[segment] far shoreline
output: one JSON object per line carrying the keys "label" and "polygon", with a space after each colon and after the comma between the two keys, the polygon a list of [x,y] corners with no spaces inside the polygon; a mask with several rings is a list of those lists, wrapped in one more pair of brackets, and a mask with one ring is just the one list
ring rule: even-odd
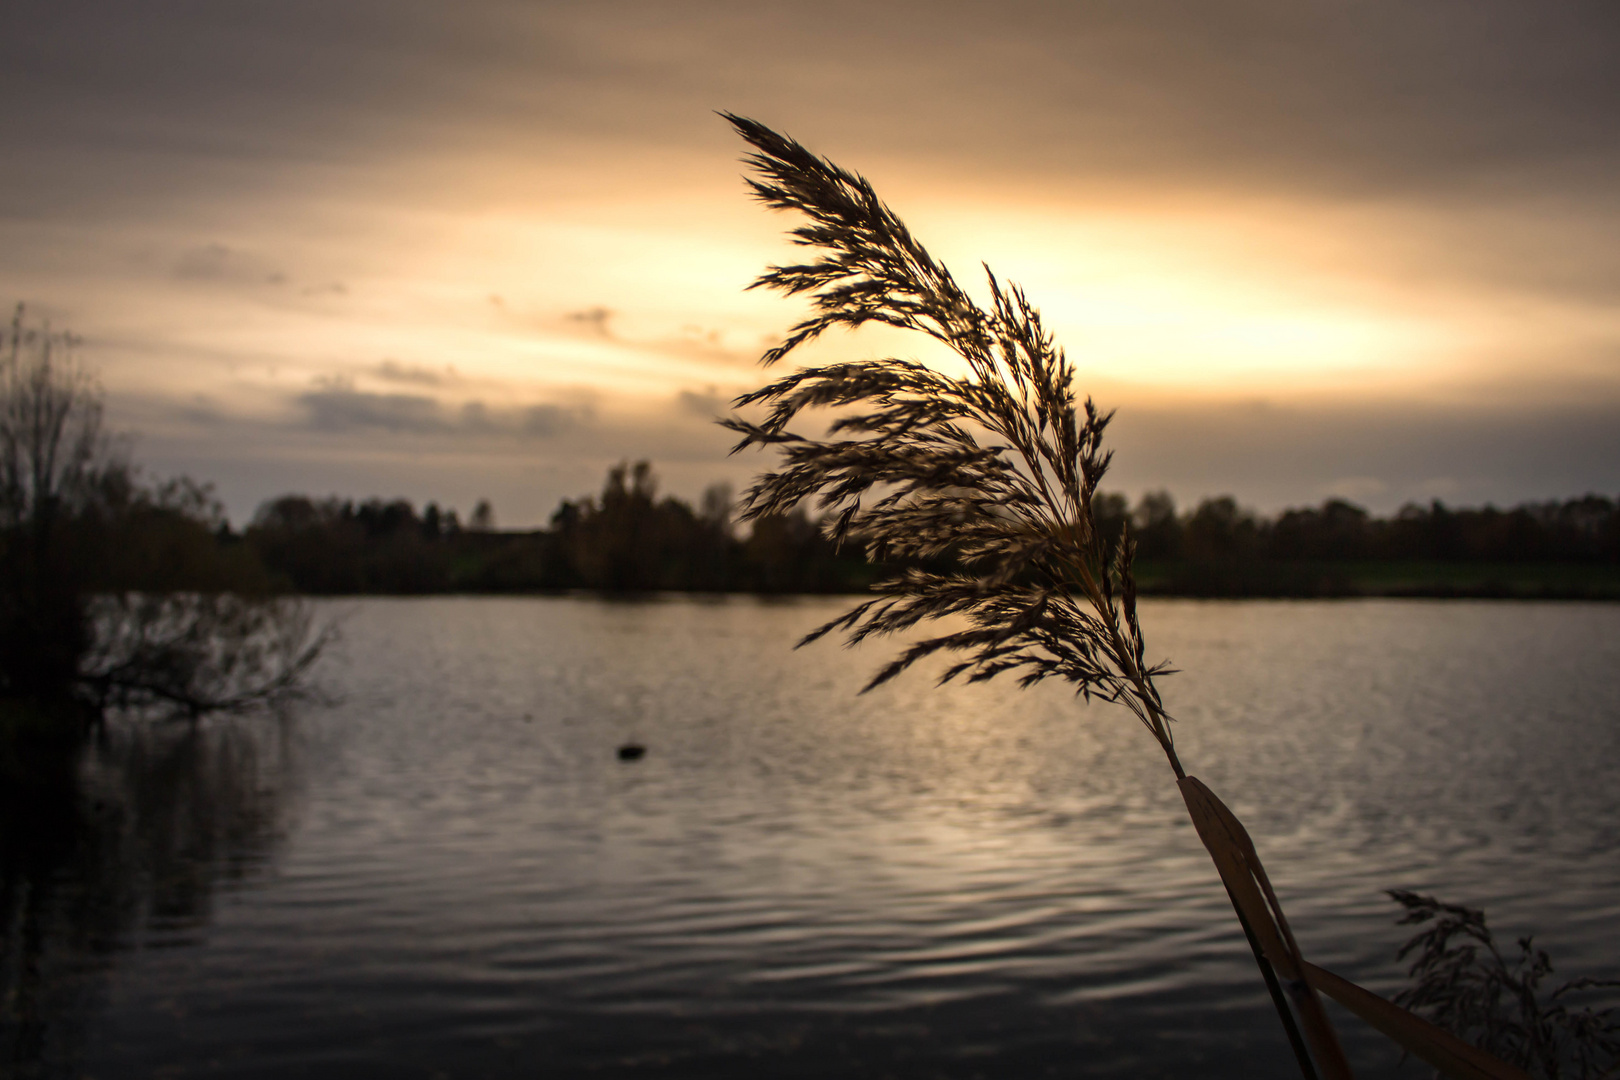
{"label": "far shoreline", "polygon": [[[1372,561],[1218,564],[1145,560],[1137,564],[1138,593],[1145,598],[1235,600],[1350,600],[1371,599],[1620,602],[1620,567],[1607,564]],[[806,590],[616,589],[586,588],[520,588],[293,592],[312,599],[563,597],[632,601],[669,597],[754,598],[767,601],[822,597],[872,597],[871,589],[839,588]]]}

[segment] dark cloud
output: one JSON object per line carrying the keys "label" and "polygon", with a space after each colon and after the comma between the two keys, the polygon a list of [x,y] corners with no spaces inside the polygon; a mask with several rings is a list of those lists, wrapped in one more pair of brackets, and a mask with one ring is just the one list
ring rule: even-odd
{"label": "dark cloud", "polygon": [[[325,432],[358,434],[378,431],[401,434],[451,436],[499,436],[546,439],[578,431],[592,423],[590,407],[544,403],[518,408],[492,407],[482,400],[469,400],[452,407],[427,394],[373,392],[357,389],[350,379],[338,378],[319,380],[315,389],[295,397],[306,426]],[[416,369],[406,369],[403,381],[428,382],[425,378],[411,378]]]}
{"label": "dark cloud", "polygon": [[542,438],[548,438],[573,431],[582,425],[589,417],[583,410],[551,404],[542,404],[529,407],[522,412],[521,430],[526,434]]}
{"label": "dark cloud", "polygon": [[[224,442],[196,425],[198,402],[114,401],[114,416],[142,418],[141,461],[159,474],[185,472],[215,480],[238,520],[245,520],[259,501],[293,489],[325,493],[337,485],[359,496],[386,492],[466,506],[485,493],[495,497],[503,521],[513,526],[544,523],[560,499],[597,491],[606,467],[624,459],[650,459],[670,492],[693,501],[716,480],[746,488],[755,472],[773,465],[768,454],[726,455],[730,433],[683,416],[597,419],[581,409],[539,410],[548,432],[520,433],[525,414],[424,412],[426,399],[397,400],[329,389],[305,397],[306,422],[293,428],[209,411],[213,428],[228,422],[231,438]],[[1265,404],[1153,406],[1124,402],[1108,434],[1117,457],[1103,487],[1137,497],[1148,490],[1169,489],[1184,508],[1205,497],[1227,494],[1264,512],[1319,503],[1337,494],[1385,515],[1409,501],[1504,506],[1595,492],[1620,497],[1620,407],[1585,406],[1462,413],[1442,405],[1294,408]],[[467,438],[478,423],[489,424],[489,437]],[[502,477],[499,488],[480,488],[492,475]]]}
{"label": "dark cloud", "polygon": [[711,420],[727,412],[729,403],[727,399],[723,398],[713,386],[701,392],[686,390],[680,391],[677,397],[677,404],[682,411],[702,419]]}
{"label": "dark cloud", "polygon": [[297,396],[297,403],[306,411],[309,424],[316,429],[335,432],[377,430],[412,433],[442,432],[447,427],[439,403],[431,397],[402,393],[382,394],[357,390],[348,385],[330,384]]}
{"label": "dark cloud", "polygon": [[1620,404],[1596,401],[1590,404],[1531,408],[1471,409],[1430,403],[1302,408],[1263,403],[1161,407],[1125,405],[1109,430],[1117,456],[1108,486],[1129,491],[1165,487],[1184,500],[1229,493],[1265,510],[1315,503],[1330,495],[1345,495],[1377,511],[1388,512],[1409,501],[1439,497],[1458,504],[1505,504],[1590,493],[1620,494]]}
{"label": "dark cloud", "polygon": [[27,105],[0,118],[8,143],[120,147],[132,152],[257,160],[330,160],[445,132],[446,119],[543,133],[721,142],[709,111],[718,104],[759,113],[823,144],[834,134],[859,154],[882,150],[960,160],[972,145],[979,166],[1076,174],[1241,179],[1248,185],[1374,190],[1514,183],[1529,175],[1595,189],[1620,153],[1619,6],[1594,0],[1542,5],[1493,0],[1297,4],[1280,0],[1141,0],[1127,4],[830,1],[812,6],[637,2],[405,4],[376,0],[131,5],[114,0],[11,4],[0,26],[0,94]]}
{"label": "dark cloud", "polygon": [[370,371],[372,375],[387,382],[434,386],[444,385],[455,380],[456,376],[453,368],[447,365],[443,370],[420,365],[407,364],[391,359],[385,359]]}
{"label": "dark cloud", "polygon": [[481,401],[474,400],[463,404],[460,410],[461,429],[474,433],[489,433],[497,430],[498,426],[486,405]]}
{"label": "dark cloud", "polygon": [[[0,14],[0,98],[21,105],[0,112],[0,143],[9,149],[0,200],[14,219],[143,220],[254,190],[328,182],[345,167],[494,147],[544,158],[587,145],[614,147],[580,183],[613,182],[649,169],[647,184],[695,150],[730,172],[737,147],[711,111],[718,105],[758,116],[882,180],[897,173],[982,185],[1002,181],[1067,197],[1104,185],[1196,197],[1239,194],[1260,214],[1266,197],[1443,204],[1448,226],[1427,225],[1411,273],[1443,261],[1456,270],[1612,304],[1620,290],[1620,108],[1620,5],[1592,0],[1537,5],[1508,0],[1369,0],[1348,5],[1277,0],[1139,0],[1129,4],[917,2],[742,6],[716,0],[671,5],[654,0],[472,0],[452,7],[381,0],[134,4],[114,0],[11,3]],[[587,327],[609,332],[609,310],[577,312]]]}
{"label": "dark cloud", "polygon": [[236,285],[284,285],[287,279],[285,274],[260,257],[239,251],[221,243],[215,242],[186,249],[175,261],[173,271],[175,278],[185,281],[194,281]]}
{"label": "dark cloud", "polygon": [[218,402],[206,395],[193,395],[189,402],[177,405],[176,412],[179,418],[188,423],[204,427],[211,427],[221,424],[227,419]]}

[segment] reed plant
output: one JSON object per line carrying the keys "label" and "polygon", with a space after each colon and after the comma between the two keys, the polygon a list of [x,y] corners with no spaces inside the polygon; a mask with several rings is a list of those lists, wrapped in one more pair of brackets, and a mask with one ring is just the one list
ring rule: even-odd
{"label": "reed plant", "polygon": [[1498,947],[1488,927],[1485,912],[1407,890],[1390,890],[1388,895],[1404,909],[1400,923],[1423,926],[1398,952],[1398,959],[1412,958],[1408,971],[1411,985],[1396,996],[1395,1001],[1495,1056],[1527,1070],[1541,1080],[1598,1080],[1620,1076],[1620,1006],[1600,1007],[1592,1002],[1595,995],[1620,989],[1620,980],[1578,977],[1553,988],[1543,985],[1554,971],[1550,956],[1527,935],[1516,939],[1517,955],[1510,960]]}
{"label": "reed plant", "polygon": [[[941,680],[983,681],[1005,674],[1027,686],[1048,679],[1064,680],[1080,695],[1123,705],[1158,743],[1233,902],[1304,1075],[1348,1078],[1351,1071],[1316,991],[1326,992],[1439,1067],[1468,1078],[1524,1076],[1389,1003],[1305,961],[1247,832],[1220,800],[1183,768],[1157,681],[1171,669],[1150,659],[1138,615],[1130,524],[1114,535],[1100,527],[1096,491],[1111,462],[1103,440],[1112,415],[1074,392],[1074,369],[1023,291],[985,268],[988,304],[977,303],[909,231],[868,182],[756,121],[722,113],[750,146],[748,186],[764,205],[803,217],[789,235],[810,254],[800,263],[769,267],[752,285],[808,298],[813,311],[761,358],[768,368],[829,331],[877,324],[925,335],[959,358],[957,374],[899,356],[803,366],[735,399],[740,412],[720,422],[741,436],[733,451],[769,447],[781,461],[746,490],[739,509],[744,520],[781,514],[807,503],[819,511],[832,540],[863,545],[869,560],[894,567],[870,599],[808,634],[802,644],[839,631],[853,644],[950,620],[949,629],[915,639],[870,679],[869,690],[933,655],[949,658]],[[830,417],[823,434],[807,433],[800,424],[813,411]]]}

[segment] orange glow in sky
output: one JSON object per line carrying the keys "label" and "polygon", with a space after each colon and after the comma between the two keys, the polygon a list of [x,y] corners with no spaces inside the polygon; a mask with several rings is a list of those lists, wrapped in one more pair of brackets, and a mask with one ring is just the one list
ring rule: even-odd
{"label": "orange glow in sky", "polygon": [[[993,19],[974,4],[862,8],[860,40],[837,33],[839,3],[818,13],[628,3],[531,5],[488,0],[443,17],[357,2],[339,23],[302,4],[140,20],[111,2],[88,20],[27,13],[29,50],[3,65],[11,100],[31,103],[0,120],[16,166],[0,186],[0,293],[80,332],[113,408],[153,466],[216,478],[236,517],[283,489],[429,497],[460,504],[491,493],[511,523],[542,520],[558,497],[591,490],[610,461],[649,456],[676,490],[747,473],[709,422],[726,399],[758,382],[755,357],[803,312],[801,302],[743,288],[766,264],[796,256],[781,234],[793,223],[747,198],[737,142],[713,109],[750,113],[865,175],[970,290],[981,289],[980,260],[1027,290],[1101,402],[1120,408],[1120,485],[1169,488],[1185,499],[1229,490],[1261,504],[1312,502],[1350,483],[1376,506],[1437,495],[1482,501],[1616,489],[1620,408],[1620,209],[1609,181],[1620,144],[1603,41],[1614,20],[1585,11],[1531,17],[1507,5],[1481,4],[1442,28],[1392,4],[1339,12],[1242,3],[1221,23],[1190,2],[1108,11],[1016,3]],[[822,341],[807,359],[922,347],[888,335]]]}

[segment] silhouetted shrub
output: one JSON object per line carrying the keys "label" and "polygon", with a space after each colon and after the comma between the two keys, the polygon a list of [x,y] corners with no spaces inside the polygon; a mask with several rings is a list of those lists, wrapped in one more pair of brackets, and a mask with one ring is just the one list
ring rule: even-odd
{"label": "silhouetted shrub", "polygon": [[1541,1080],[1594,1080],[1615,1075],[1620,1066],[1620,1007],[1578,1006],[1578,999],[1595,991],[1620,989],[1620,980],[1577,978],[1548,991],[1542,985],[1554,968],[1546,951],[1535,948],[1530,935],[1517,939],[1518,955],[1510,961],[1497,947],[1486,924],[1485,912],[1404,890],[1390,890],[1389,895],[1406,909],[1400,924],[1432,924],[1404,943],[1397,958],[1415,957],[1408,972],[1413,984],[1396,997],[1396,1002],[1494,1056],[1526,1070]]}

